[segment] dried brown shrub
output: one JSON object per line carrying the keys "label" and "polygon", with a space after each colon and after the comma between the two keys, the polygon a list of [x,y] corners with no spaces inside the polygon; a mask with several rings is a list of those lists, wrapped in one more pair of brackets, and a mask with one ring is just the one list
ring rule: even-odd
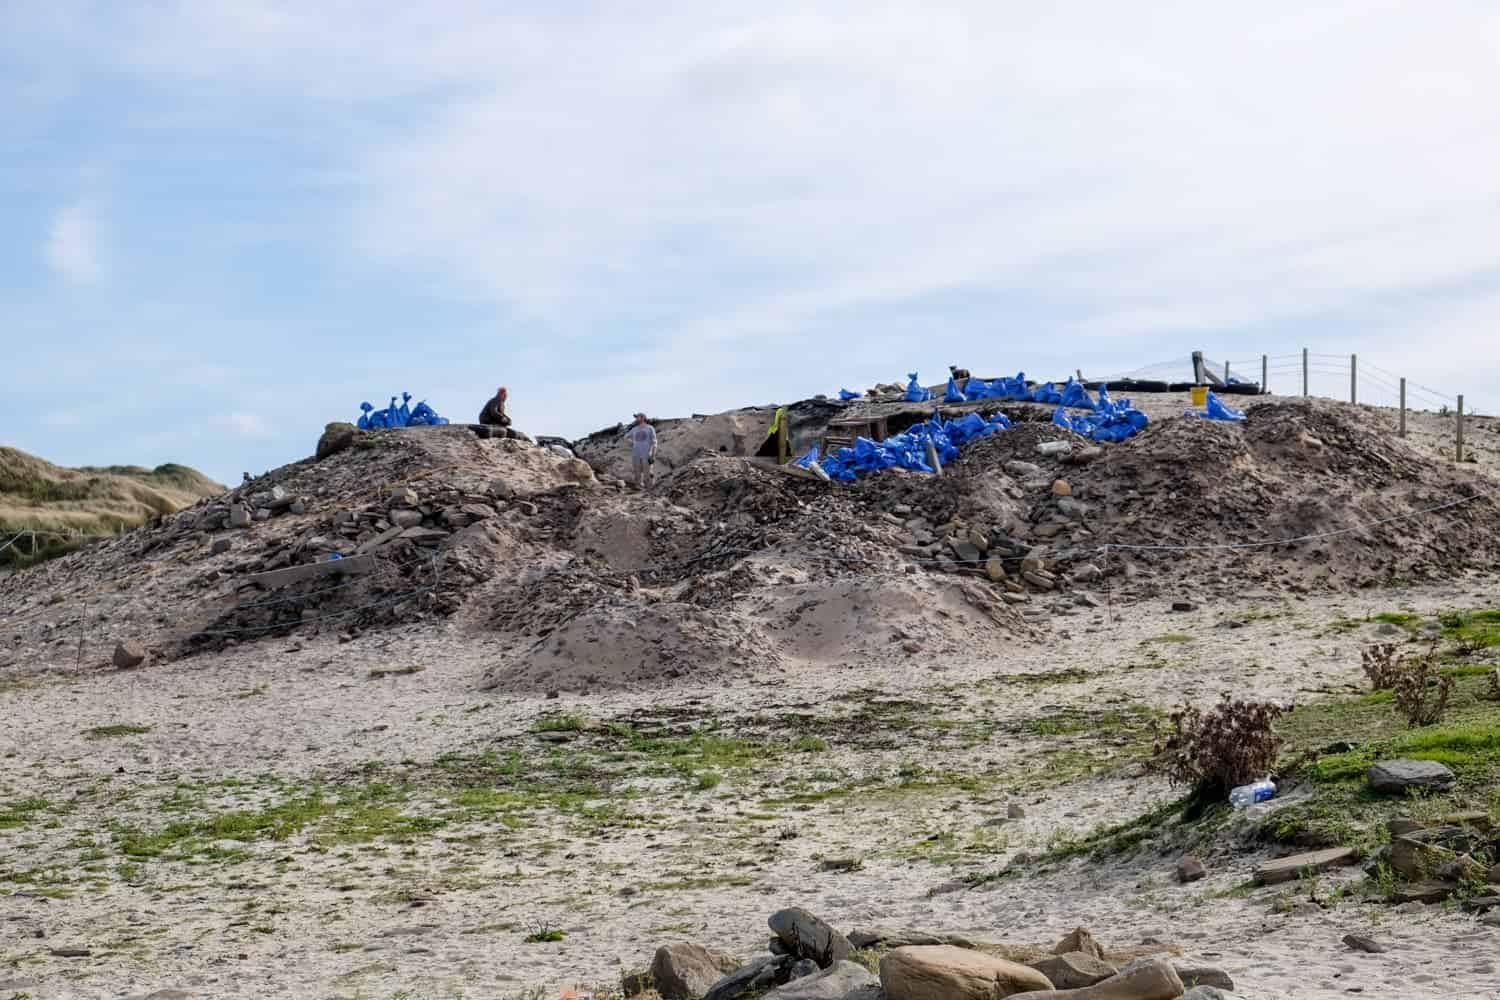
{"label": "dried brown shrub", "polygon": [[1425,655],[1414,657],[1402,657],[1392,687],[1396,707],[1411,727],[1432,725],[1440,721],[1445,713],[1454,684],[1454,678],[1441,672],[1434,642]]}
{"label": "dried brown shrub", "polygon": [[1393,643],[1378,643],[1365,647],[1361,652],[1362,668],[1369,680],[1372,691],[1385,690],[1393,688],[1402,671],[1404,658],[1397,653],[1397,646]]}
{"label": "dried brown shrub", "polygon": [[1170,730],[1158,738],[1150,768],[1174,783],[1194,786],[1201,793],[1216,793],[1263,778],[1274,769],[1282,741],[1273,731],[1274,722],[1286,709],[1268,702],[1249,702],[1226,697],[1206,712],[1195,707],[1184,706],[1169,716]]}

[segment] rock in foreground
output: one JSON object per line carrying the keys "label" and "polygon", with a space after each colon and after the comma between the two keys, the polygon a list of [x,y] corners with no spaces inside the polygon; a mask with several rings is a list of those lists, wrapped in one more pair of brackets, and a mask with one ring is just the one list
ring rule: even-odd
{"label": "rock in foreground", "polygon": [[1052,983],[1044,974],[1032,968],[977,952],[950,945],[902,947],[887,953],[880,962],[880,980],[888,1000],[996,1000],[1022,993],[1052,990]]}

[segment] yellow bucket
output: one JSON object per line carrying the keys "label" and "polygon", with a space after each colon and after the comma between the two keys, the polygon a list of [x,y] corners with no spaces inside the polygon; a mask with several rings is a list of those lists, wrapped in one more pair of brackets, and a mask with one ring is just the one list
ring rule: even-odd
{"label": "yellow bucket", "polygon": [[1206,405],[1208,386],[1192,386],[1190,389],[1192,405],[1196,407],[1202,407]]}

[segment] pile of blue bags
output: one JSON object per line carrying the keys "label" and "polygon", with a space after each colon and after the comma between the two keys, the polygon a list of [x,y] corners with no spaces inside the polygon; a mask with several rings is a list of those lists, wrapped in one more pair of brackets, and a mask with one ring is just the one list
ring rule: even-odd
{"label": "pile of blue bags", "polygon": [[[844,447],[822,457],[817,446],[791,463],[806,469],[818,464],[833,480],[854,481],[858,474],[892,467],[934,473],[926,460],[926,445],[930,440],[940,462],[945,464],[958,456],[960,447],[1011,425],[1002,413],[987,420],[976,412],[944,422],[935,410],[933,417],[881,442],[859,436],[852,448]],[[1060,389],[1051,381],[1030,388],[1023,371],[1013,378],[999,378],[991,382],[969,377],[962,390],[950,375],[942,400],[949,403],[996,399],[1044,403],[1056,406],[1052,423],[1096,441],[1118,443],[1147,427],[1147,417],[1126,399],[1114,401],[1102,385],[1096,401],[1082,384],[1071,377]],[[910,373],[904,399],[910,402],[929,402],[933,393],[921,385],[916,372]],[[1207,416],[1213,419],[1243,419],[1243,415],[1223,405],[1210,392]],[[843,388],[839,397],[846,401],[859,396]],[[1088,411],[1070,414],[1068,409]]]}
{"label": "pile of blue bags", "polygon": [[792,464],[808,469],[816,462],[831,479],[854,482],[858,473],[876,471],[893,467],[931,473],[936,471],[926,461],[926,445],[930,441],[940,462],[947,463],[958,456],[960,448],[975,440],[1010,426],[1008,419],[1001,413],[988,420],[976,413],[944,422],[936,411],[931,419],[914,425],[903,432],[878,442],[862,437],[857,438],[854,446],[841,448],[820,460],[817,446]]}
{"label": "pile of blue bags", "polygon": [[1246,413],[1223,403],[1211,390],[1207,392],[1205,409],[1202,413],[1192,410],[1186,411],[1186,415],[1197,416],[1207,419],[1226,421],[1244,421]]}
{"label": "pile of blue bags", "polygon": [[[1070,379],[1060,395],[1064,401],[1054,410],[1053,423],[1096,441],[1107,442],[1123,441],[1144,429],[1148,422],[1146,415],[1132,407],[1128,399],[1114,401],[1110,399],[1107,389],[1101,386],[1097,402],[1091,399],[1082,385]],[[1067,412],[1068,406],[1091,409],[1089,413],[1075,415]],[[1068,403],[1069,399],[1082,401]]]}
{"label": "pile of blue bags", "polygon": [[424,401],[420,401],[416,407],[409,407],[411,393],[403,392],[401,405],[397,405],[395,396],[391,397],[389,407],[376,411],[368,400],[360,405],[363,414],[357,422],[359,428],[367,430],[371,429],[445,425],[449,423],[448,419],[441,417]]}

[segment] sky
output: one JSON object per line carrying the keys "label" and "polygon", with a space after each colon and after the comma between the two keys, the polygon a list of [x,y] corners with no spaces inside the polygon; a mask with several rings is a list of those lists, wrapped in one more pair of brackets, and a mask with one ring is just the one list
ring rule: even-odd
{"label": "sky", "polygon": [[1272,356],[1272,390],[1300,390],[1299,351],[1313,351],[1314,391],[1348,393],[1348,354],[1359,354],[1362,400],[1391,402],[1394,376],[1421,383],[1415,405],[1464,393],[1469,410],[1500,411],[1500,8],[1489,0],[1130,4],[1061,0],[1057,3],[655,3],[327,0],[4,0],[0,23],[0,378],[11,411],[0,440],[64,465],[185,462],[229,483],[309,455],[323,426],[405,391],[466,423],[501,383],[520,429],[575,438],[643,410],[663,417],[789,400],[906,379],[939,382],[951,363],[988,375],[1113,375],[1168,361],[1184,379],[1191,350],[1245,364],[1249,378]]}

